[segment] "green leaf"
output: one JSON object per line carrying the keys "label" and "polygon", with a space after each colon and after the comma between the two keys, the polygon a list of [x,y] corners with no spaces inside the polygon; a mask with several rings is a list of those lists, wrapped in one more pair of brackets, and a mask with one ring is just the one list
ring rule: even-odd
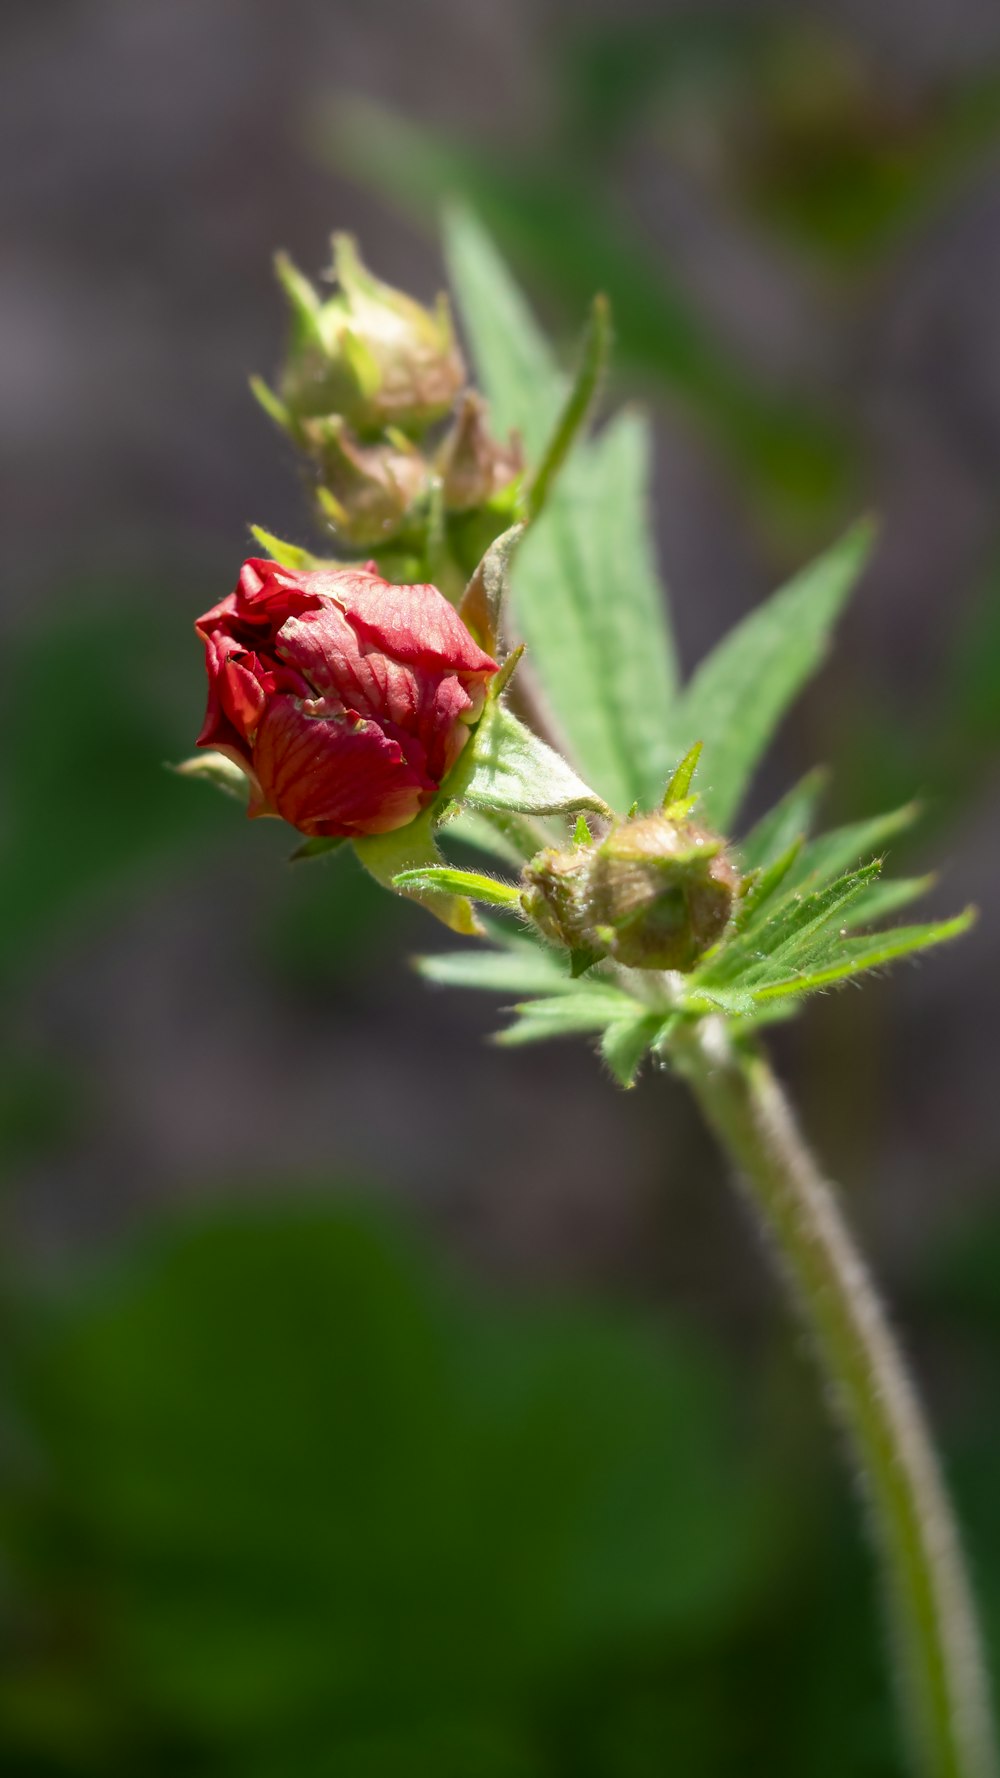
{"label": "green leaf", "polygon": [[835,876],[862,858],[869,858],[889,839],[912,825],[919,812],[919,805],[912,803],[900,808],[860,822],[848,824],[820,835],[804,848],[790,876],[789,888],[808,882],[812,886]]}
{"label": "green leaf", "polygon": [[918,878],[892,879],[874,884],[850,910],[845,922],[848,927],[873,924],[925,895],[935,884],[936,876],[932,873]]}
{"label": "green leaf", "polygon": [[574,984],[555,953],[535,946],[516,949],[491,949],[461,950],[416,959],[416,968],[423,978],[437,985],[449,987],[463,987],[512,995],[575,993]]}
{"label": "green leaf", "polygon": [[[580,767],[620,810],[634,799],[653,807],[672,760],[666,722],[677,679],[663,595],[656,575],[646,502],[650,451],[648,427],[637,415],[626,415],[609,427],[602,440],[567,463],[550,503],[519,550],[513,578],[518,619],[557,723]],[[456,210],[446,220],[446,248],[449,270],[497,431],[512,425],[521,429],[530,454],[543,450],[564,398],[565,384],[522,296],[485,232],[467,211]],[[593,330],[590,378],[603,347],[601,323]],[[577,394],[587,399],[587,376]]]}
{"label": "green leaf", "polygon": [[606,297],[598,295],[593,300],[575,377],[551,437],[547,443],[537,470],[525,493],[525,511],[527,523],[535,522],[542,511],[557,477],[585,426],[606,368],[610,347],[610,312]]}
{"label": "green leaf", "polygon": [[[793,894],[762,931],[749,938],[764,958],[742,972],[741,983],[745,986],[772,977],[791,963],[800,968],[810,967],[827,954],[831,943],[840,939],[845,913],[874,883],[881,867],[875,862],[855,872],[847,873],[832,884],[809,895]],[[772,942],[772,932],[780,935],[778,943]]]}
{"label": "green leaf", "polygon": [[669,712],[675,694],[676,672],[663,595],[655,570],[646,501],[650,450],[649,426],[636,414],[624,414],[608,426],[599,440],[574,456],[542,517],[528,532],[513,568],[513,600],[516,619],[559,730],[580,769],[619,812],[637,798],[643,807],[656,808],[676,752],[670,733]]}
{"label": "green leaf", "polygon": [[827,774],[823,768],[816,768],[798,782],[779,802],[760,819],[740,844],[738,850],[748,869],[766,867],[785,854],[794,842],[808,835],[819,799],[825,786]]}
{"label": "green leaf", "polygon": [[755,980],[775,957],[799,959],[803,950],[819,931],[841,915],[843,909],[864,892],[877,878],[880,867],[877,861],[860,870],[848,874],[811,895],[793,891],[783,898],[762,922],[753,924],[723,947],[694,977],[700,984],[713,986]]}
{"label": "green leaf", "polygon": [[470,211],[456,205],[446,212],[444,227],[445,258],[462,322],[470,343],[477,379],[489,401],[493,432],[500,437],[513,428],[521,433],[529,458],[540,455],[563,404],[567,384],[522,295],[490,239]]}
{"label": "green leaf", "polygon": [[957,938],[967,931],[976,918],[976,909],[970,908],[947,921],[898,928],[884,933],[845,939],[837,946],[837,956],[823,965],[768,981],[754,990],[754,1000],[765,1002],[787,995],[808,993],[850,978],[868,970],[878,969],[899,958]]}
{"label": "green leaf", "polygon": [[785,711],[824,657],[831,629],[866,563],[872,543],[872,528],[863,522],[729,633],[694,675],[683,696],[673,724],[673,744],[678,751],[700,738],[704,742],[702,798],[708,820],[723,831],[729,826],[747,784]]}
{"label": "green leaf", "polygon": [[445,866],[428,866],[401,871],[392,878],[391,887],[405,894],[441,891],[453,895],[462,895],[491,905],[514,908],[520,908],[520,890],[515,886],[481,874]]}
{"label": "green leaf", "polygon": [[634,1019],[619,1020],[607,1026],[601,1044],[601,1053],[619,1084],[627,1089],[633,1086],[642,1062],[664,1025],[664,1016],[661,1012],[643,1013]]}
{"label": "green leaf", "polygon": [[748,930],[757,919],[762,908],[785,883],[801,851],[802,839],[795,839],[786,851],[763,869],[752,883],[739,906],[735,920],[735,929],[740,932]]}
{"label": "green leaf", "polygon": [[586,785],[560,755],[550,748],[499,702],[489,702],[472,739],[446,788],[446,794],[474,808],[532,814],[574,813],[582,808],[605,814],[610,813],[601,797]]}
{"label": "green leaf", "polygon": [[637,1009],[637,1002],[614,988],[588,984],[572,993],[529,1001],[517,1007],[518,1019],[497,1035],[495,1041],[505,1047],[513,1047],[565,1035],[604,1029],[611,1022],[630,1019]]}

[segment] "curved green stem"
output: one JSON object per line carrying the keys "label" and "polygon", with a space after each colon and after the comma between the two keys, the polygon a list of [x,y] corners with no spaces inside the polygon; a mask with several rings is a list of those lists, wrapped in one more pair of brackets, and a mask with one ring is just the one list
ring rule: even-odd
{"label": "curved green stem", "polygon": [[897,1662],[900,1699],[914,1769],[927,1778],[997,1778],[998,1766],[980,1636],[956,1526],[927,1424],[889,1323],[833,1195],[802,1140],[781,1089],[762,1057],[735,1048],[720,1022],[706,1021],[679,1046],[677,1058],[708,1122],[738,1170],[789,1279],[826,1376],[864,1486],[874,1538],[882,1559]]}

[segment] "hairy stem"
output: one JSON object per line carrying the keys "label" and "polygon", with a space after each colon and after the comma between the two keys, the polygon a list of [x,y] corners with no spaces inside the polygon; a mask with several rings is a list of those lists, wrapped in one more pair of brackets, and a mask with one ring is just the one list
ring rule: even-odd
{"label": "hairy stem", "polygon": [[883,1563],[902,1711],[914,1769],[925,1778],[997,1778],[998,1766],[979,1631],[956,1526],[928,1428],[895,1338],[832,1192],[802,1140],[779,1084],[761,1057],[736,1050],[720,1022],[706,1021],[684,1044],[677,1057],[708,1122],[739,1173],[789,1279],[826,1376],[865,1491],[874,1538]]}

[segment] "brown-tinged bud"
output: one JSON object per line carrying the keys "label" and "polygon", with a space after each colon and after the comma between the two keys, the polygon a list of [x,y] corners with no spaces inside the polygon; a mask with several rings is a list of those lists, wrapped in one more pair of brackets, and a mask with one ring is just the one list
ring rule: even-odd
{"label": "brown-tinged bud", "polygon": [[455,339],[447,298],[442,296],[432,311],[372,276],[365,268],[349,235],[333,236],[333,271],[340,289],[326,302],[284,254],[276,258],[276,268],[292,309],[292,331],[278,398],[271,398],[274,409],[283,410],[290,432],[302,420],[340,414],[357,433],[370,436],[393,426],[416,436],[447,415],[465,380],[465,367]]}
{"label": "brown-tinged bud", "polygon": [[628,967],[689,972],[724,933],[740,888],[740,878],[718,837],[694,823],[659,813],[626,820],[597,845],[543,851],[524,868],[523,906],[547,939],[574,951],[592,951]]}
{"label": "brown-tinged bud", "polygon": [[506,444],[497,443],[489,432],[487,404],[477,392],[470,390],[463,395],[454,424],[440,446],[436,466],[441,479],[444,505],[448,512],[463,513],[483,506],[510,487],[524,471],[524,458],[520,437],[512,431]]}
{"label": "brown-tinged bud", "polygon": [[339,415],[301,422],[299,430],[302,444],[318,468],[316,497],[321,517],[345,545],[358,550],[375,549],[393,540],[404,526],[408,514],[429,486],[430,474],[424,457],[405,435],[394,432],[383,442],[363,446]]}

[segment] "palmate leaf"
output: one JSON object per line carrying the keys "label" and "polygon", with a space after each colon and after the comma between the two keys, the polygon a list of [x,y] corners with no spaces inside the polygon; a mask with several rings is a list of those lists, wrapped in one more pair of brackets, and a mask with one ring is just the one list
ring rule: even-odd
{"label": "palmate leaf", "polygon": [[515,1047],[564,1035],[603,1031],[619,1022],[634,1020],[641,1007],[632,997],[610,985],[580,983],[572,993],[531,1000],[516,1006],[517,1019],[497,1035],[495,1042],[505,1047]]}
{"label": "palmate leaf", "polygon": [[676,695],[676,670],[664,599],[655,570],[646,501],[650,453],[649,427],[639,416],[626,413],[611,423],[599,439],[576,452],[540,521],[527,534],[513,572],[514,615],[559,731],[584,773],[618,811],[625,812],[634,801],[650,809],[660,801],[665,778],[675,759],[667,718]]}
{"label": "palmate leaf", "polygon": [[873,537],[870,525],[860,524],[730,632],[692,676],[670,725],[678,752],[700,739],[704,745],[700,789],[707,820],[723,832],[729,827],[747,784],[784,713],[824,656],[832,628],[867,561]]}
{"label": "palmate leaf", "polygon": [[576,992],[576,986],[565,965],[554,951],[530,943],[498,949],[460,950],[417,958],[416,969],[425,980],[444,987],[463,987],[520,997],[533,994],[544,996]]}
{"label": "palmate leaf", "polygon": [[827,774],[820,768],[816,768],[799,781],[777,804],[762,817],[739,844],[737,850],[747,869],[765,868],[782,856],[795,841],[806,837],[811,829],[817,805],[825,785]]}
{"label": "palmate leaf", "polygon": [[847,980],[867,971],[877,970],[898,959],[955,939],[965,933],[976,919],[975,910],[971,908],[946,921],[910,926],[858,937],[838,938],[820,955],[798,969],[783,976],[778,974],[754,987],[753,997],[756,1002],[765,1003],[782,997],[806,994]]}
{"label": "palmate leaf", "polygon": [[910,827],[919,814],[919,805],[912,803],[864,821],[844,825],[820,835],[803,848],[790,873],[786,887],[792,888],[808,883],[811,888],[831,879],[860,859],[869,857],[882,848],[884,843]]}
{"label": "palmate leaf", "polygon": [[626,1089],[632,1087],[644,1059],[664,1028],[665,1021],[662,1012],[644,1012],[634,1016],[617,1020],[606,1027],[601,1044],[601,1053],[618,1083]]}
{"label": "palmate leaf", "polygon": [[853,929],[859,925],[872,925],[919,899],[935,886],[936,876],[932,873],[918,878],[889,879],[874,883],[848,912],[844,924]]}
{"label": "palmate leaf", "polygon": [[[556,724],[578,766],[612,805],[624,811],[635,800],[651,808],[659,798],[672,756],[666,718],[676,692],[676,669],[664,598],[656,573],[646,502],[650,449],[648,426],[636,415],[622,415],[594,443],[576,448],[545,508],[522,543],[512,572],[515,614]],[[485,233],[465,211],[454,212],[445,228],[449,269],[478,372],[496,421],[521,428],[530,453],[542,456],[552,436],[559,437],[558,416],[566,388],[525,302]],[[578,389],[585,405],[594,384],[585,361]],[[600,328],[596,328],[595,365],[603,349]]]}
{"label": "palmate leaf", "polygon": [[847,907],[868,889],[879,873],[880,865],[876,862],[848,874],[811,893],[793,892],[778,899],[774,907],[727,944],[694,975],[697,983],[708,986],[745,985],[759,978],[761,972],[778,956],[785,962],[800,959],[822,929],[841,918]]}

